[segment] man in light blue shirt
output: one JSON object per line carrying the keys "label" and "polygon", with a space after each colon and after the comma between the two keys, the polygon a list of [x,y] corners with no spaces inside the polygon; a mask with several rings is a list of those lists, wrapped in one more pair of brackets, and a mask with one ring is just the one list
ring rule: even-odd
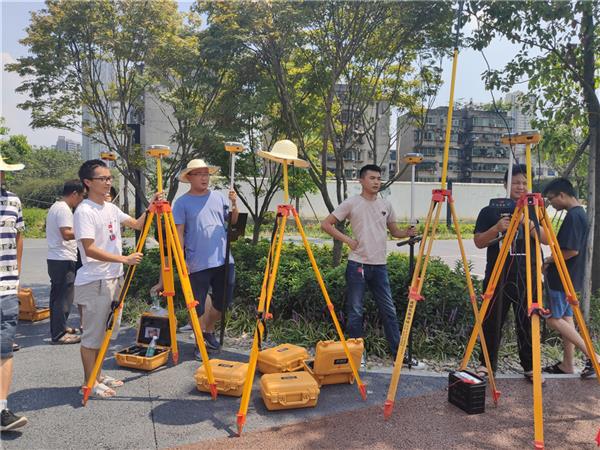
{"label": "man in light blue shirt", "polygon": [[[216,320],[220,319],[226,301],[231,301],[235,276],[232,256],[228,260],[229,267],[226,294],[225,289],[225,257],[227,234],[227,221],[231,202],[231,223],[236,224],[238,217],[235,191],[231,190],[227,198],[219,192],[209,189],[210,175],[216,173],[217,168],[208,166],[202,159],[196,159],[189,162],[186,168],[181,172],[179,180],[190,185],[189,191],[174,202],[173,215],[180,241],[183,243],[190,280],[195,299],[198,303],[196,309],[203,331],[203,337],[208,349],[218,350],[219,344],[214,334]],[[212,289],[212,301],[207,304],[206,300],[209,289]]]}

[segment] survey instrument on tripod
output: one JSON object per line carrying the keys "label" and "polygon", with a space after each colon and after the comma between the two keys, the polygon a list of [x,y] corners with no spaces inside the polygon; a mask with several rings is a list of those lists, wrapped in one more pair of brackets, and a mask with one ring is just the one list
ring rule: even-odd
{"label": "survey instrument on tripod", "polygon": [[[230,296],[229,282],[230,268],[229,262],[230,258],[232,235],[232,225],[231,221],[232,217],[232,213],[230,210],[227,221],[227,230],[225,256],[224,281],[224,302],[221,315],[220,337],[219,344],[223,348],[226,325],[226,316],[229,303],[231,301]],[[236,153],[241,153],[244,149],[243,144],[236,142],[225,142],[224,147],[226,152],[228,152],[230,156],[230,181],[229,190],[231,191],[235,189],[235,167]]]}
{"label": "survey instrument on tripod", "polygon": [[[209,359],[195,307],[198,302],[194,300],[186,263],[169,202],[165,200],[155,200],[149,206],[141,234],[136,246],[136,252],[141,252],[155,217],[158,237],[163,288],[161,295],[167,299],[172,358],[175,365],[178,361],[178,350],[176,336],[176,322],[173,298],[175,294],[174,275],[175,267],[178,273],[186,305],[198,348],[199,348],[211,388],[211,397],[216,400],[217,392],[216,385],[209,363]],[[118,299],[111,306],[111,312],[108,318],[105,334],[92,373],[83,389],[83,406],[86,404],[102,366],[114,327],[123,308],[125,299],[136,270],[136,266],[129,266]],[[162,170],[161,159],[171,153],[169,147],[156,145],[148,148],[147,155],[156,159],[158,193],[162,192]]]}
{"label": "survey instrument on tripod", "polygon": [[[534,430],[534,449],[544,449],[541,360],[540,317],[548,312],[543,305],[542,270],[543,264],[540,243],[542,229],[547,240],[568,302],[572,308],[574,316],[596,373],[600,373],[600,366],[595,357],[595,351],[579,305],[578,299],[559,244],[541,194],[526,192],[517,202],[503,240],[485,292],[479,313],[481,319],[485,317],[495,292],[506,262],[509,250],[517,238],[517,234],[520,224],[525,224],[524,228],[527,309],[531,322],[531,332],[533,376],[533,408]],[[531,131],[521,136],[513,136],[513,143],[526,145],[527,175],[527,185],[531,191],[532,179],[530,145],[540,141],[539,133]],[[473,332],[469,339],[461,367],[465,367],[473,352],[477,336]],[[532,256],[534,256],[535,267],[532,267]],[[535,249],[531,248],[532,236]],[[528,225],[534,223],[533,228]]]}
{"label": "survey instrument on tripod", "polygon": [[433,190],[431,203],[425,223],[424,230],[409,289],[408,298],[408,304],[403,325],[402,332],[386,400],[384,404],[384,418],[389,418],[393,411],[397,390],[417,303],[425,299],[421,294],[425,280],[433,243],[435,239],[443,202],[447,201],[449,206],[464,269],[471,304],[473,309],[475,320],[474,328],[482,343],[482,350],[489,375],[489,383],[492,390],[492,395],[495,403],[497,402],[500,394],[496,387],[491,364],[482,330],[476,297],[470,273],[469,265],[464,248],[451,190],[446,189],[449,152],[452,123],[454,93],[458,53],[459,36],[461,25],[463,2],[459,2],[452,70],[449,105],[446,121],[446,127],[441,184],[441,188]]}
{"label": "survey instrument on tripod", "polygon": [[276,220],[268,255],[258,305],[256,323],[247,376],[245,381],[243,393],[237,417],[238,435],[242,432],[245,422],[261,343],[266,335],[266,324],[271,315],[269,311],[273,295],[285,232],[287,218],[291,215],[294,219],[318,283],[349,363],[360,393],[363,399],[366,399],[366,387],[361,380],[358,370],[348,346],[320,272],[297,211],[289,202],[288,185],[288,165],[293,165],[299,167],[308,167],[309,163],[299,158],[296,145],[287,139],[275,143],[270,152],[258,151],[259,156],[282,164],[284,196],[284,204],[278,205]]}

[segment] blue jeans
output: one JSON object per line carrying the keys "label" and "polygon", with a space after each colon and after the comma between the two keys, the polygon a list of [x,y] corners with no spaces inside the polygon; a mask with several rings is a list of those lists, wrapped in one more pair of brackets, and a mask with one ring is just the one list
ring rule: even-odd
{"label": "blue jeans", "polygon": [[392,299],[388,274],[386,265],[374,265],[364,264],[349,260],[346,269],[347,296],[346,307],[347,320],[346,331],[350,338],[363,337],[363,325],[364,295],[366,286],[370,290],[378,307],[379,314],[392,355],[396,355],[400,339],[399,326],[395,306]]}

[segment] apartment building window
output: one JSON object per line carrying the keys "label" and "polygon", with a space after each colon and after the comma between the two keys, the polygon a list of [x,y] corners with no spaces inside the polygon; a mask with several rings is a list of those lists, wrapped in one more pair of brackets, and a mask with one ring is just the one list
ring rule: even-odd
{"label": "apartment building window", "polygon": [[395,150],[391,150],[393,151],[390,151],[390,160],[395,161],[396,161],[397,157],[397,152]]}

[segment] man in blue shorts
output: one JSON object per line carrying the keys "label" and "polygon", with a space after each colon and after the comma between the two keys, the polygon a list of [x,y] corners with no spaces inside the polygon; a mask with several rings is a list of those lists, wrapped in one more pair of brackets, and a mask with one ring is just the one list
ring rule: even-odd
{"label": "man in blue shorts", "polygon": [[[209,189],[210,175],[216,173],[218,169],[208,165],[201,159],[195,159],[190,161],[180,175],[179,180],[190,185],[189,191],[175,201],[173,208],[173,215],[180,241],[184,249],[186,262],[194,297],[197,302],[196,311],[199,317],[205,343],[208,350],[218,350],[219,343],[214,334],[216,321],[220,319],[226,299],[231,301],[234,285],[234,271],[233,258],[230,254],[229,262],[225,262],[225,256],[227,233],[227,222],[231,202],[231,223],[236,224],[238,217],[235,191],[231,190],[227,197],[217,191]],[[225,264],[229,264],[227,287],[227,292],[225,292]],[[208,289],[212,289],[211,302],[207,302]],[[161,288],[161,282],[152,289],[157,290]],[[194,355],[200,360],[198,349]]]}
{"label": "man in blue shorts", "polygon": [[[558,211],[568,210],[557,235],[557,239],[567,266],[575,291],[581,291],[583,280],[584,265],[586,249],[588,222],[586,213],[576,197],[576,193],[571,183],[566,178],[556,178],[548,183],[544,189],[543,194],[551,205]],[[546,373],[561,374],[569,374],[574,372],[574,351],[575,347],[579,348],[588,358],[581,374],[582,379],[590,377],[594,374],[592,362],[587,352],[584,341],[574,326],[573,317],[573,312],[569,304],[552,255],[544,259],[544,265],[548,287],[549,306],[551,310],[551,317],[547,319],[548,325],[562,335],[564,352],[562,361],[543,369]]]}
{"label": "man in blue shorts", "polygon": [[7,401],[8,394],[12,380],[13,368],[13,344],[15,339],[19,308],[17,295],[19,284],[19,278],[23,248],[23,237],[24,225],[21,202],[16,195],[6,190],[4,186],[4,172],[23,170],[24,164],[7,164],[0,154],[0,246],[1,250],[0,267],[0,403],[1,431],[9,431],[23,426],[28,422],[26,417],[16,415],[8,408]]}

